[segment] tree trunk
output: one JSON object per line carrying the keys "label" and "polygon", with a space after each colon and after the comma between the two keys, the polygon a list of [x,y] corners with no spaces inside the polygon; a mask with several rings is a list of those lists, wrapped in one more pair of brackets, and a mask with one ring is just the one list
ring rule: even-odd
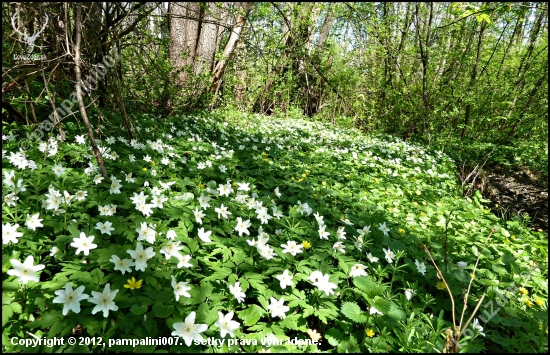
{"label": "tree trunk", "polygon": [[80,51],[82,28],[81,16],[82,8],[82,3],[78,3],[76,6],[75,23],[75,28],[76,36],[74,50],[75,69],[76,87],[76,95],[78,102],[81,115],[87,130],[88,137],[92,146],[92,149],[98,163],[101,172],[104,178],[107,178],[107,174],[101,152],[100,152],[96,143],[92,129],[87,116],[82,94],[82,86],[80,62]]}
{"label": "tree trunk", "polygon": [[197,44],[199,37],[199,17],[201,9],[199,3],[190,2],[186,3],[169,2],[169,30],[171,41],[169,47],[169,56],[174,72],[176,86],[181,89],[187,84],[189,77],[189,72],[192,68],[196,54]]}
{"label": "tree trunk", "polygon": [[237,3],[241,8],[243,10],[238,12],[235,22],[228,41],[224,49],[221,59],[215,64],[210,81],[211,83],[211,90],[213,93],[217,93],[222,82],[222,78],[228,63],[228,61],[235,48],[238,41],[241,36],[244,25],[254,3],[252,2],[244,2],[242,3]]}
{"label": "tree trunk", "polygon": [[[429,7],[429,12],[426,14],[427,18],[424,22],[424,24],[421,28],[420,23],[419,4],[417,3],[415,7],[415,13],[416,21],[415,26],[419,45],[420,57],[422,68],[422,90],[423,112],[421,115],[424,125],[425,133],[428,133],[429,129],[426,125],[427,121],[427,117],[429,110],[428,76],[429,51],[431,28],[433,16],[433,3],[428,3]],[[418,118],[413,121],[412,133],[418,133]]]}
{"label": "tree trunk", "polygon": [[[482,49],[484,32],[486,27],[486,21],[482,21],[478,37],[477,49],[476,60],[470,76],[469,90],[470,94],[474,89],[475,84],[476,82],[481,55]],[[465,109],[464,126],[463,126],[460,134],[460,138],[464,140],[465,133],[468,125],[470,121],[471,109],[471,104],[472,103],[468,102]]]}
{"label": "tree trunk", "polygon": [[221,9],[214,3],[210,3],[206,3],[205,8],[202,13],[199,31],[200,35],[197,42],[196,57],[194,63],[194,73],[198,75],[205,71],[209,72],[212,71],[215,54],[218,49],[216,45],[218,42],[218,29],[219,25],[215,23],[219,20]]}
{"label": "tree trunk", "polygon": [[[322,61],[322,51],[324,50],[324,46],[328,38],[334,21],[333,8],[329,6],[319,34],[319,39],[315,49],[309,59],[309,62],[318,70],[322,72],[327,72],[332,64],[331,57],[323,66]],[[312,76],[311,80],[308,80],[306,90],[308,90],[306,97],[306,106],[304,112],[307,116],[311,117],[319,111],[325,84],[323,76],[320,75],[316,76]],[[311,86],[309,83],[311,81]]]}

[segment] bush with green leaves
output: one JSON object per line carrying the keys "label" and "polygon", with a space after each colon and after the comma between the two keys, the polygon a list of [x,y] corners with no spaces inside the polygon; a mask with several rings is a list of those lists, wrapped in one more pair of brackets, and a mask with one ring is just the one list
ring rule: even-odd
{"label": "bush with green leaves", "polygon": [[137,351],[308,352],[437,352],[442,350],[452,320],[450,296],[422,245],[428,247],[455,298],[458,315],[469,281],[474,277],[465,314],[469,318],[478,300],[485,294],[484,302],[459,343],[464,351],[544,351],[547,344],[547,245],[542,233],[533,233],[516,223],[503,221],[490,213],[479,195],[462,199],[452,160],[441,152],[428,153],[427,149],[386,136],[367,136],[355,130],[299,120],[220,112],[157,119],[144,115],[134,117],[139,138],[131,141],[121,136],[116,119],[94,128],[103,133],[97,138],[109,176],[101,176],[87,139],[74,126],[68,129],[65,143],[54,135],[23,152],[16,144],[26,128],[5,124],[3,128],[2,343],[4,351],[28,351],[13,338],[86,338],[74,345],[39,346],[38,351],[135,351],[132,345],[122,345],[121,339],[165,338],[163,343],[137,345]]}

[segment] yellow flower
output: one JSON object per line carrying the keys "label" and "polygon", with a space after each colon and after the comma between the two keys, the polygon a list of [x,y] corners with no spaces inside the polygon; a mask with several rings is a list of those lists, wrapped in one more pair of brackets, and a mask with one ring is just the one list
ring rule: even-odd
{"label": "yellow flower", "polygon": [[511,237],[512,240],[515,240],[516,238],[515,234],[514,236],[513,234]]}
{"label": "yellow flower", "polygon": [[302,245],[305,249],[308,249],[312,247],[312,246],[308,241],[304,241],[303,240]]}
{"label": "yellow flower", "polygon": [[313,194],[314,197],[317,197],[317,194]]}
{"label": "yellow flower", "polygon": [[147,172],[147,168],[144,167],[142,170],[142,171]]}
{"label": "yellow flower", "polygon": [[527,298],[524,298],[523,301],[523,303],[527,305],[527,306],[531,308],[533,306],[533,302]]}
{"label": "yellow flower", "polygon": [[155,161],[151,161],[151,165],[154,166],[156,165]]}
{"label": "yellow flower", "polygon": [[291,176],[291,180],[294,180],[296,178],[292,177]]}
{"label": "yellow flower", "polygon": [[544,304],[544,300],[539,298],[537,298],[536,297],[535,302],[538,306],[543,306]]}
{"label": "yellow flower", "polygon": [[405,230],[403,228],[399,228],[398,232],[399,230],[399,234],[400,232],[401,234],[405,233]]}
{"label": "yellow flower", "polygon": [[470,273],[470,277],[473,279],[477,278],[476,277],[473,273]]}
{"label": "yellow flower", "polygon": [[519,291],[523,294],[526,295],[528,294],[528,290],[523,287],[519,287]]}
{"label": "yellow flower", "polygon": [[125,284],[124,287],[127,288],[134,290],[132,289],[137,289],[141,288],[142,282],[144,280],[138,280],[137,282],[133,276],[132,278],[127,280],[128,284]]}
{"label": "yellow flower", "polygon": [[379,183],[379,181],[376,177],[374,180],[375,180],[375,183]]}
{"label": "yellow flower", "polygon": [[375,333],[372,329],[366,329],[365,331],[367,336],[372,337],[370,338],[374,337]]}
{"label": "yellow flower", "polygon": [[307,333],[314,342],[318,342],[322,337],[316,330],[309,329],[308,328]]}
{"label": "yellow flower", "polygon": [[442,281],[437,282],[437,285],[436,285],[439,290],[443,290],[446,289],[446,286],[444,282]]}
{"label": "yellow flower", "polygon": [[201,189],[204,189],[205,185],[204,185],[201,183],[200,182],[198,186],[200,190]]}
{"label": "yellow flower", "polygon": [[325,186],[326,186],[326,181],[322,181],[322,185]]}

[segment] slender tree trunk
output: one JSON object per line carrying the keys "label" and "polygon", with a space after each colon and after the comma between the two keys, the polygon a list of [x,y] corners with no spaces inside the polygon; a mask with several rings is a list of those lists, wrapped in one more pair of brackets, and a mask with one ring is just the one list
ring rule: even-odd
{"label": "slender tree trunk", "polygon": [[[476,82],[481,55],[483,42],[483,38],[486,25],[486,23],[484,20],[481,25],[478,37],[477,49],[476,60],[471,73],[469,87],[469,92],[473,91]],[[470,121],[471,109],[471,104],[472,103],[468,102],[465,109],[464,126],[463,126],[460,134],[460,138],[464,140],[465,133]]]}
{"label": "slender tree trunk", "polygon": [[[427,117],[429,110],[428,76],[429,51],[431,28],[433,16],[433,3],[428,3],[429,7],[429,11],[427,14],[427,20],[422,27],[420,24],[419,5],[417,2],[415,11],[416,19],[416,29],[419,46],[420,56],[422,67],[422,98],[424,109],[422,114],[422,118],[424,123],[425,134],[429,129],[426,124],[427,122]],[[417,133],[417,119],[415,119],[412,129],[413,133]]]}
{"label": "slender tree trunk", "polygon": [[498,70],[497,75],[497,79],[500,75],[500,73],[503,65],[515,41],[516,36],[519,31],[519,27],[521,26],[521,22],[525,20],[520,16],[518,16],[514,30],[511,36],[505,51]]}
{"label": "slender tree trunk", "polygon": [[411,24],[410,13],[410,9],[411,3],[407,2],[404,19],[403,28],[401,31],[400,39],[395,61],[395,73],[396,71],[395,78],[396,82],[399,82],[399,75],[401,71],[401,62],[402,54],[405,42],[407,41],[408,33]]}
{"label": "slender tree trunk", "polygon": [[[334,22],[333,9],[330,4],[324,20],[319,34],[319,38],[315,50],[312,52],[308,62],[315,66],[315,70],[325,73],[329,70],[332,64],[332,56],[323,64],[322,61],[322,54],[326,42],[329,36],[332,26]],[[311,117],[319,111],[321,107],[322,96],[326,82],[322,75],[318,75],[316,76],[306,77],[307,81],[306,107],[304,111],[305,114]]]}
{"label": "slender tree trunk", "polygon": [[102,156],[99,150],[95,140],[92,128],[88,119],[82,95],[82,86],[80,62],[80,51],[82,28],[81,16],[82,8],[82,3],[78,3],[76,6],[75,27],[76,36],[74,50],[75,69],[76,87],[76,94],[82,118],[87,130],[87,134],[91,144],[93,152],[101,172],[104,178],[107,178],[107,174]]}
{"label": "slender tree trunk", "polygon": [[524,116],[530,106],[535,99],[543,83],[548,80],[548,61],[546,64],[546,69],[543,74],[540,78],[535,84],[532,89],[527,96],[529,98],[524,105],[522,111],[518,115],[518,119],[517,119],[507,135],[504,135],[505,139],[510,139],[515,137],[517,127],[521,123]]}
{"label": "slender tree trunk", "polygon": [[244,2],[242,3],[238,3],[242,10],[238,12],[236,20],[227,43],[224,49],[221,59],[215,64],[210,81],[211,83],[211,92],[217,93],[222,82],[222,78],[228,63],[230,57],[234,51],[237,43],[242,33],[245,23],[254,3],[252,2]]}

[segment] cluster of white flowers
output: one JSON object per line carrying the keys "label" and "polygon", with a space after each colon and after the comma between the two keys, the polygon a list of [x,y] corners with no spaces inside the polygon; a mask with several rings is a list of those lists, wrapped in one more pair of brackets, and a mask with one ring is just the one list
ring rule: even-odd
{"label": "cluster of white flowers", "polygon": [[[218,242],[219,235],[213,235],[213,231],[219,231],[211,223],[212,209],[224,223],[235,223],[232,231],[240,237],[247,236],[248,245],[255,248],[261,257],[270,260],[278,256],[268,242],[270,238],[266,231],[284,216],[282,207],[276,206],[273,195],[286,202],[279,187],[274,188],[272,196],[267,196],[249,182],[232,182],[228,179],[235,169],[233,163],[223,160],[232,158],[234,152],[228,144],[228,134],[235,135],[240,150],[259,151],[255,153],[259,165],[262,157],[269,164],[276,149],[297,150],[290,142],[299,138],[307,144],[315,139],[312,135],[301,137],[302,130],[312,129],[311,123],[291,124],[285,126],[285,136],[271,136],[278,130],[272,125],[261,126],[264,133],[261,143],[272,145],[261,147],[258,138],[248,136],[242,132],[227,132],[217,123],[219,143],[210,142],[209,138],[177,129],[170,123],[171,134],[162,134],[165,140],[171,140],[174,134],[179,137],[188,136],[188,141],[197,143],[189,150],[201,152],[203,161],[177,156],[173,148],[159,139],[142,144],[135,139],[129,141],[122,137],[108,137],[99,148],[106,159],[116,160],[119,156],[113,151],[118,141],[136,150],[127,156],[129,162],[138,164],[143,161],[158,167],[161,176],[166,166],[174,167],[180,160],[190,171],[201,170],[215,166],[216,170],[206,172],[218,174],[225,183],[208,182],[206,188],[200,184],[201,193],[197,200],[191,191],[175,198],[192,204],[194,220],[202,227],[189,229],[204,243]],[[116,270],[123,274],[150,269],[148,262],[160,252],[168,261],[173,257],[178,261],[177,268],[192,268],[191,255],[182,255],[183,246],[174,230],[169,230],[164,241],[162,229],[148,220],[134,225],[137,236],[135,249],[126,250],[129,258],[112,254],[110,261]],[[123,179],[126,184],[143,184],[130,198],[135,208],[146,217],[151,217],[155,208],[162,209],[167,201],[173,181],[149,188],[149,182],[131,173],[103,178],[95,162],[89,161],[85,172],[90,183],[98,185],[107,180],[109,194],[124,196]],[[402,155],[415,149],[404,143],[391,144],[387,149],[381,148],[374,154],[366,149],[370,145],[353,142],[349,147],[338,147],[331,153],[340,159],[350,155],[357,164],[374,166],[385,158],[388,165],[387,174],[395,177],[403,172],[401,158],[391,158],[393,153]],[[75,288],[68,282],[63,289],[57,290],[53,302],[63,304],[63,315],[80,312],[80,302],[86,300],[95,304],[92,314],[101,311],[106,318],[110,311],[118,310],[114,300],[118,290],[111,291],[108,283],[102,292],[91,291],[93,296],[86,295],[84,286]],[[319,238],[327,241],[333,232],[337,240],[331,245],[335,253],[346,253],[346,245],[350,234],[355,246],[360,252],[371,230],[371,224],[356,230],[359,235],[354,237],[351,221],[343,216],[337,221],[345,224],[329,232],[323,216],[318,212],[313,215],[317,221]],[[61,192],[50,186],[41,207],[59,216],[72,202],[85,200],[88,194],[85,190]],[[209,327],[205,324],[195,324],[196,312],[191,312],[183,322],[174,323],[172,335],[181,336],[189,347],[193,341],[203,339],[200,334]],[[45,265],[34,266],[34,258],[30,255],[24,263],[12,258],[13,269],[7,272],[24,283],[40,280],[37,274]],[[16,179],[16,170],[4,170],[4,184],[10,192],[3,198],[8,207],[15,206],[19,198],[16,194],[26,191],[23,179]],[[330,275],[314,270],[307,279],[321,292],[329,296],[334,294],[338,284],[330,281]],[[79,238],[73,238],[70,246],[76,248],[75,255],[89,256],[91,251],[97,248],[94,236],[81,232]],[[224,314],[218,311],[218,320],[213,324],[220,329],[220,336],[225,337],[228,333],[232,338],[241,324],[232,320],[234,312]],[[304,258],[304,248],[311,248],[309,242],[299,243],[289,238],[280,242],[281,254]],[[18,231],[19,224],[5,223],[2,227],[2,244],[17,244],[26,233]],[[176,281],[183,276],[170,275],[175,301],[191,297],[191,282]],[[25,151],[21,150],[6,157],[11,164],[20,170],[37,168],[35,162],[27,159]],[[271,297],[267,307],[273,317],[285,318],[290,307],[284,305],[284,297]],[[282,290],[295,287],[294,276],[287,268],[275,276]],[[51,138],[46,142],[40,142],[37,148],[48,156],[55,156],[60,148],[56,139]],[[110,220],[96,222],[95,227],[102,235],[110,235],[124,232],[119,227],[115,228]],[[239,281],[227,287],[238,303],[244,303],[246,295]],[[48,173],[65,180],[74,170],[58,163]],[[33,231],[43,226],[39,212],[27,216],[25,226]],[[349,277],[367,276],[367,266],[356,262],[349,270]],[[443,178],[447,174],[438,174],[432,161],[431,169],[419,168],[402,176],[426,173],[433,177]],[[293,208],[303,216],[310,216],[314,211],[307,202],[298,201]],[[98,206],[99,216],[116,216],[117,204]],[[319,135],[332,143],[343,141],[339,132],[324,132]],[[384,248],[383,252],[388,263],[393,263],[397,255],[392,250]],[[416,270],[424,276],[427,270],[423,261],[415,260]],[[377,228],[385,237],[389,236],[390,229],[384,221]],[[409,300],[417,293],[411,287],[404,290],[405,298]],[[377,263],[380,259],[367,251],[367,258],[370,263]],[[87,144],[84,135],[74,137],[77,144]],[[407,161],[424,161],[411,154],[405,154]],[[245,215],[238,217],[239,209],[234,209],[232,201],[237,203]],[[284,229],[277,229],[275,233],[279,238],[287,234]],[[321,336],[311,329],[307,332],[313,339]],[[53,245],[50,256],[54,256],[61,251]],[[370,307],[370,314],[382,314],[374,307]],[[155,176],[158,172],[153,169],[145,175]],[[257,238],[251,238],[258,223]],[[318,147],[317,152],[329,151],[324,147]],[[154,132],[155,129],[146,128],[145,132]],[[411,224],[415,223],[414,216],[410,216]],[[467,267],[460,262],[458,268]],[[108,201],[121,196],[111,196]],[[282,191],[288,196],[291,191]],[[331,220],[326,221],[332,227]]]}
{"label": "cluster of white flowers", "polygon": [[325,292],[326,295],[334,294],[334,289],[338,288],[336,284],[329,281],[330,275],[328,274],[324,274],[319,271],[313,271],[308,278],[311,283],[319,289],[319,291]]}

